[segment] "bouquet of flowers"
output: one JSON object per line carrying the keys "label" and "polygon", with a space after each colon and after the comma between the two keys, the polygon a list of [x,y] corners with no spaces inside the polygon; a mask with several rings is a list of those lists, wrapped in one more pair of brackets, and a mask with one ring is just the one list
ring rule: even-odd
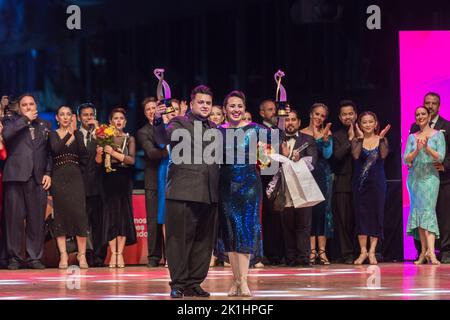
{"label": "bouquet of flowers", "polygon": [[[115,147],[114,138],[116,135],[116,130],[113,126],[109,125],[102,124],[95,130],[95,134],[97,142],[97,144],[104,148],[107,144],[114,148]],[[106,153],[105,158],[104,165],[106,169],[106,172],[111,172],[116,170],[112,168],[111,163],[111,155]]]}
{"label": "bouquet of flowers", "polygon": [[269,167],[271,162],[270,158],[270,154],[271,155],[275,154],[275,151],[273,147],[269,144],[264,143],[260,141],[259,141],[257,145],[257,164],[260,169],[265,169]]}

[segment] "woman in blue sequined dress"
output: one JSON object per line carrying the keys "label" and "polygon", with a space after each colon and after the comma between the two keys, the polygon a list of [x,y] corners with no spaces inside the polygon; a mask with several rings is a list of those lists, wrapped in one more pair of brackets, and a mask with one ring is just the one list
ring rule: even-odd
{"label": "woman in blue sequined dress", "polygon": [[[354,159],[353,188],[353,199],[354,203],[356,232],[360,247],[360,255],[353,263],[361,266],[368,257],[370,264],[377,264],[375,253],[378,240],[383,238],[383,224],[386,190],[386,181],[384,169],[384,160],[387,156],[389,151],[388,142],[385,136],[390,128],[390,124],[378,134],[379,127],[377,117],[373,112],[364,112],[360,115],[356,129],[356,137],[352,142],[352,154]],[[367,248],[367,242],[370,237],[370,247],[368,252]]]}
{"label": "woman in blue sequined dress", "polygon": [[[322,103],[316,103],[311,107],[310,118],[310,122],[309,126],[300,131],[315,138],[319,158],[312,173],[325,199],[326,200],[318,204],[313,207],[310,240],[311,244],[310,263],[313,264],[318,260],[320,264],[329,265],[330,263],[326,254],[326,244],[328,239],[333,237],[333,219],[331,205],[332,190],[333,178],[329,160],[332,155],[333,149],[333,142],[330,129],[331,123],[323,125],[329,114],[328,107]],[[318,247],[316,251],[316,243]]]}
{"label": "woman in blue sequined dress", "polygon": [[224,161],[220,171],[219,229],[219,240],[223,242],[230,261],[234,277],[234,281],[228,296],[252,296],[247,284],[247,277],[251,255],[262,251],[262,246],[260,216],[262,200],[262,185],[255,159],[256,153],[256,145],[258,141],[269,142],[264,138],[269,136],[267,129],[254,123],[249,123],[242,120],[245,110],[245,95],[238,91],[233,91],[224,99],[224,108],[228,122],[219,128],[222,134],[224,145]]}

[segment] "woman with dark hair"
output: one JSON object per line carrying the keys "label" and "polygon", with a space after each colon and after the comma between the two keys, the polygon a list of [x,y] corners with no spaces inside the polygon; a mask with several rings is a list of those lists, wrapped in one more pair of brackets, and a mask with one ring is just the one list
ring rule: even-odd
{"label": "woman with dark hair", "polygon": [[[351,141],[352,149],[352,155],[354,159],[353,190],[353,200],[354,204],[356,232],[360,247],[360,255],[353,263],[359,265],[363,264],[368,257],[371,265],[378,264],[375,254],[378,240],[383,238],[383,222],[386,191],[386,181],[384,169],[384,160],[387,156],[389,151],[388,142],[385,136],[391,127],[388,124],[379,134],[379,125],[377,117],[373,112],[363,112],[360,116],[356,125],[356,137]],[[367,243],[369,237],[370,239],[370,248],[367,252]]]}
{"label": "woman with dark hair", "polygon": [[[316,205],[312,209],[312,214],[311,235],[310,239],[311,243],[310,263],[313,264],[318,260],[320,264],[329,265],[330,263],[326,254],[326,248],[327,238],[333,238],[333,219],[331,205],[333,179],[329,161],[333,152],[333,141],[330,129],[332,123],[324,124],[329,114],[328,107],[322,103],[314,103],[310,112],[310,122],[308,127],[304,128],[301,132],[311,136],[315,139],[319,157],[312,173],[325,199],[326,200]],[[315,249],[318,245],[318,250]]]}
{"label": "woman with dark hair", "polygon": [[224,250],[227,254],[233,271],[234,281],[228,295],[233,296],[252,296],[247,283],[247,278],[251,255],[262,256],[262,246],[260,216],[262,201],[262,185],[259,171],[256,164],[251,161],[251,157],[256,155],[256,142],[265,142],[263,134],[267,133],[266,140],[271,138],[268,132],[264,132],[265,128],[254,123],[249,123],[243,120],[246,106],[245,95],[239,91],[234,91],[227,95],[224,101],[224,111],[228,122],[219,128],[223,135],[224,147],[224,163],[220,169],[219,232],[219,242],[223,242]]}
{"label": "woman with dark hair", "polygon": [[435,239],[439,237],[439,231],[436,213],[436,206],[439,190],[440,182],[439,173],[433,164],[435,162],[442,163],[445,156],[446,148],[444,135],[442,132],[432,129],[429,125],[431,118],[430,111],[425,107],[421,106],[416,109],[415,114],[416,123],[419,127],[420,131],[409,135],[404,154],[404,161],[409,168],[407,181],[407,185],[410,197],[410,213],[408,218],[407,233],[416,239],[421,241],[421,254],[414,264],[423,264],[427,261],[433,264],[440,264],[436,257],[434,248]]}
{"label": "woman with dark hair", "polygon": [[84,269],[88,268],[86,257],[86,248],[88,225],[88,219],[86,211],[85,192],[82,170],[84,170],[87,160],[87,150],[85,147],[82,133],[76,130],[76,121],[73,116],[72,110],[67,106],[62,105],[57,109],[56,118],[59,125],[58,129],[49,133],[49,141],[53,160],[52,179],[52,183],[50,191],[53,198],[54,214],[54,230],[60,255],[59,269],[64,269],[68,268],[68,255],[66,249],[66,237],[76,237],[77,241],[78,253],[77,258],[80,268]]}
{"label": "woman with dark hair", "polygon": [[111,155],[111,162],[113,171],[109,172],[103,171],[102,188],[103,208],[103,239],[104,243],[109,243],[111,251],[110,268],[124,268],[125,266],[123,255],[124,246],[136,243],[136,232],[134,222],[132,206],[132,167],[135,162],[135,155],[136,145],[134,137],[124,132],[126,124],[126,111],[122,108],[116,108],[111,111],[109,118],[110,123],[115,129],[114,146],[107,145],[103,148],[99,146],[97,150],[96,163],[103,163],[103,153]]}

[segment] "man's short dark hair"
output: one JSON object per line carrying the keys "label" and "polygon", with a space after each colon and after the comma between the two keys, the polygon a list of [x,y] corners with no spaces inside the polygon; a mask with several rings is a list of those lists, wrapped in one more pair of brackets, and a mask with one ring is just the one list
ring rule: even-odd
{"label": "man's short dark hair", "polygon": [[272,100],[270,99],[266,99],[262,101],[259,106],[259,110],[262,111],[263,111],[264,105],[269,102],[272,103],[276,103]]}
{"label": "man's short dark hair", "polygon": [[81,104],[77,107],[77,116],[80,116],[83,110],[87,109],[89,108],[94,110],[94,114],[96,117],[96,108],[94,104],[89,102]]}
{"label": "man's short dark hair", "polygon": [[208,86],[204,85],[200,85],[196,87],[191,91],[191,101],[195,99],[196,94],[203,94],[211,96],[212,99],[213,97],[213,93],[211,89]]}
{"label": "man's short dark hair", "polygon": [[434,92],[429,92],[425,94],[424,99],[424,101],[427,96],[432,96],[437,98],[438,99],[438,103],[440,106],[440,95],[438,93]]}
{"label": "man's short dark hair", "polygon": [[341,100],[339,104],[339,114],[341,113],[341,109],[344,107],[348,107],[351,106],[356,114],[357,112],[357,108],[355,103],[351,100]]}
{"label": "man's short dark hair", "polygon": [[145,109],[146,104],[150,103],[151,102],[157,103],[157,99],[154,97],[147,97],[145,98],[144,98],[141,104],[143,109]]}
{"label": "man's short dark hair", "polygon": [[297,119],[300,121],[301,120],[298,112],[297,111],[297,110],[292,109],[291,108],[290,113],[294,113],[295,114]]}
{"label": "man's short dark hair", "polygon": [[21,95],[17,100],[18,105],[20,106],[21,100],[26,97],[32,97],[37,105],[37,101],[34,95],[30,93],[25,93]]}

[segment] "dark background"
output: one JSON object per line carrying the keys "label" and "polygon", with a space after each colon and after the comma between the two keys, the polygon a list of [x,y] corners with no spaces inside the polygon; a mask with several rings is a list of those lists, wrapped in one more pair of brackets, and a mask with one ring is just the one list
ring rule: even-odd
{"label": "dark background", "polygon": [[[191,88],[201,83],[209,85],[215,93],[215,102],[221,104],[224,96],[233,89],[244,90],[248,99],[247,107],[256,121],[259,101],[275,97],[274,72],[281,68],[286,74],[284,81],[290,103],[300,112],[305,127],[308,123],[309,107],[315,102],[323,102],[329,106],[334,130],[338,128],[337,105],[341,99],[348,98],[356,102],[360,111],[371,110],[378,114],[381,125],[392,124],[389,138],[392,151],[386,162],[386,171],[389,182],[387,216],[392,209],[393,230],[401,229],[400,112],[398,30],[429,30],[450,29],[450,1],[302,0],[163,0],[127,0],[81,0],[75,1],[47,0],[0,0],[0,93],[16,96],[29,90],[38,97],[40,111],[52,111],[60,104],[68,104],[75,108],[80,102],[91,101],[98,105],[100,119],[105,121],[109,110],[118,105],[128,108],[128,129],[132,135],[146,122],[139,104],[144,97],[155,94],[157,82],[152,70],[157,67],[166,68],[166,79],[171,86],[173,98],[188,99]],[[66,27],[66,9],[71,3],[81,6],[81,30],[70,31]],[[366,28],[367,6],[377,3],[381,8],[381,30],[370,30]],[[141,188],[142,164],[138,163],[135,187]],[[399,242],[398,238],[385,241]]]}

